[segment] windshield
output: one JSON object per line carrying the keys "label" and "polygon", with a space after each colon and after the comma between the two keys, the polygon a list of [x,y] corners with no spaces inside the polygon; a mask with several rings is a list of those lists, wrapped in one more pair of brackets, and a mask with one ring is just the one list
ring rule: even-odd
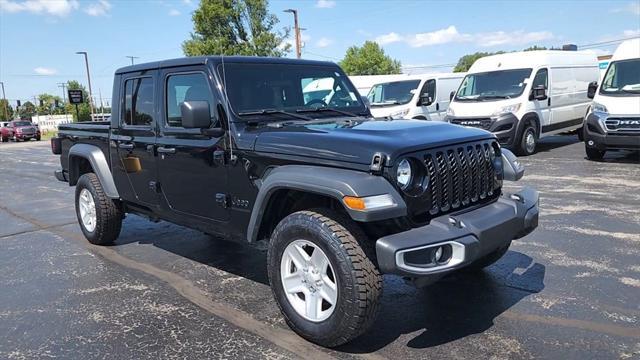
{"label": "windshield", "polygon": [[13,126],[19,127],[28,126],[32,126],[32,124],[30,122],[26,121],[17,121],[13,123],[15,125]]}
{"label": "windshield", "polygon": [[526,80],[531,76],[532,69],[523,69],[503,70],[472,74],[467,75],[464,79],[459,89],[455,98],[457,100],[475,100],[480,101],[488,99],[506,99],[520,96],[523,92],[526,84]]}
{"label": "windshield", "polygon": [[610,65],[605,75],[600,91],[601,94],[640,94],[640,59],[630,59],[613,62]]}
{"label": "windshield", "polygon": [[[302,112],[324,108],[350,112],[358,114],[367,111],[355,89],[338,67],[307,65],[235,63],[227,63],[223,73],[222,64],[218,68],[218,73],[228,85],[226,90],[233,111],[239,116],[256,116]],[[345,116],[336,111],[317,111],[314,116]]]}
{"label": "windshield", "polygon": [[408,80],[406,81],[402,81],[382,83],[374,85],[369,92],[368,96],[367,96],[372,106],[384,106],[405,104],[411,101],[420,82],[420,80]]}

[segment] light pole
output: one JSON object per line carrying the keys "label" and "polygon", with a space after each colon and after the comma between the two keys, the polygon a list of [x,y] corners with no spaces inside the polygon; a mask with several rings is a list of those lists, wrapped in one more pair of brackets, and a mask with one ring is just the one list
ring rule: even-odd
{"label": "light pole", "polygon": [[6,98],[4,86],[4,82],[0,82],[0,84],[2,88],[2,94],[4,102],[4,113],[6,121],[9,121],[8,108],[8,102]]}
{"label": "light pole", "polygon": [[296,9],[288,9],[283,12],[292,13],[294,17],[294,29],[295,39],[296,55],[299,60],[301,57],[301,47],[300,30],[298,20],[298,13]]}
{"label": "light pole", "polygon": [[134,59],[138,59],[140,57],[134,56],[125,56],[131,60],[131,65],[134,65]]}
{"label": "light pole", "polygon": [[89,95],[89,101],[91,117],[91,121],[93,121],[94,110],[93,106],[93,102],[91,84],[90,75],[87,52],[83,51],[79,51],[81,52],[76,52],[76,54],[84,55],[88,81]]}

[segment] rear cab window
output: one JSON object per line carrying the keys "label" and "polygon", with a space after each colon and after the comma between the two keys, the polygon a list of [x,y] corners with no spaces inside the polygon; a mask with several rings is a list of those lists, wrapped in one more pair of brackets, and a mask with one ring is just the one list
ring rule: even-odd
{"label": "rear cab window", "polygon": [[152,77],[144,77],[142,78],[133,78],[125,80],[124,85],[124,94],[121,123],[123,127],[150,127],[154,119],[154,83]]}

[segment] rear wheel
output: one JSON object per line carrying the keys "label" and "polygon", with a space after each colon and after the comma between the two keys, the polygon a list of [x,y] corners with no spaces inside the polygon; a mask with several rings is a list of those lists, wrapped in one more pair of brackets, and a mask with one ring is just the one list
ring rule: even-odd
{"label": "rear wheel", "polygon": [[593,160],[602,160],[606,152],[605,150],[599,150],[595,148],[592,148],[588,147],[585,143],[585,151],[588,159]]}
{"label": "rear wheel", "polygon": [[115,202],[105,194],[97,177],[94,173],[88,173],[81,176],[77,183],[75,196],[76,212],[79,224],[82,231],[89,242],[98,245],[107,245],[113,243],[119,235],[121,229],[122,219],[122,212]]}
{"label": "rear wheel", "polygon": [[528,121],[525,125],[521,135],[518,142],[516,150],[518,155],[527,156],[534,154],[536,149],[538,139],[537,130],[534,121]]}
{"label": "rear wheel", "polygon": [[268,271],[272,291],[288,325],[298,334],[308,340],[326,347],[334,347],[348,342],[365,332],[372,324],[377,313],[378,301],[382,291],[382,278],[373,260],[373,256],[363,233],[346,218],[337,213],[323,209],[314,211],[300,211],[287,216],[277,226],[273,233],[268,252]]}

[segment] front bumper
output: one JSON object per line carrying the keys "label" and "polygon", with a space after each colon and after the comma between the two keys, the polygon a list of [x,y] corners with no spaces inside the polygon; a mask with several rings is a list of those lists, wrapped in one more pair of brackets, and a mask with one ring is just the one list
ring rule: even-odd
{"label": "front bumper", "polygon": [[55,178],[60,181],[64,182],[68,182],[68,177],[66,172],[65,171],[60,169],[61,170],[55,170],[54,173]]}
{"label": "front bumper", "polygon": [[512,113],[505,113],[505,114],[483,118],[458,117],[452,116],[446,116],[445,121],[455,124],[472,127],[480,128],[491,132],[495,134],[501,146],[510,147],[514,146],[517,140],[516,138],[519,119]]}
{"label": "front bumper", "polygon": [[[380,271],[386,273],[414,277],[441,275],[466,266],[478,259],[508,244],[511,240],[523,237],[533,231],[538,226],[538,191],[525,187],[519,193],[502,195],[496,202],[470,211],[442,216],[432,219],[429,225],[380,238],[376,243],[376,252]],[[442,246],[449,249],[449,260],[442,263],[430,263],[427,258],[422,264],[415,260],[421,255]]]}
{"label": "front bumper", "polygon": [[637,131],[609,131],[608,129],[603,129],[603,125],[606,128],[605,122],[608,118],[606,117],[601,119],[599,116],[593,113],[589,113],[585,119],[584,134],[584,140],[587,147],[595,148],[602,151],[616,149],[625,150],[636,150],[640,149],[640,129]]}

